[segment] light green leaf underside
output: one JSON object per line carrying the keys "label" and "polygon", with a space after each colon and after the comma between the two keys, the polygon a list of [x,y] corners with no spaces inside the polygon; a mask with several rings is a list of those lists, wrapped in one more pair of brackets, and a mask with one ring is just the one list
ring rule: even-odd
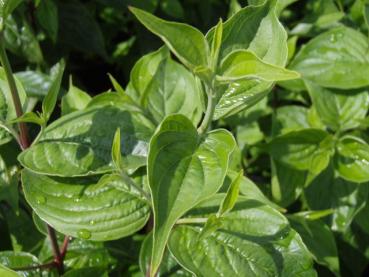
{"label": "light green leaf underside", "polygon": [[367,38],[362,34],[350,28],[341,26],[328,31],[314,38],[305,45],[296,56],[289,66],[290,69],[300,72],[303,78],[312,81],[321,86],[326,87],[345,89],[363,87],[369,85],[369,79],[365,76],[369,76],[369,56],[367,50],[369,46]]}
{"label": "light green leaf underside", "polygon": [[141,229],[145,224],[149,217],[150,208],[148,202],[144,200],[137,190],[123,182],[120,176],[116,175],[106,175],[101,178],[99,182],[87,179],[49,177],[24,170],[22,173],[22,181],[24,193],[27,200],[37,215],[51,226],[60,232],[75,237],[100,241],[113,240],[127,236]]}
{"label": "light green leaf underside", "polygon": [[186,116],[192,120],[196,126],[202,117],[201,91],[200,87],[194,76],[184,67],[171,59],[168,49],[165,47],[162,48],[141,58],[135,65],[131,72],[130,79],[130,83],[127,88],[126,92],[136,103],[139,106],[146,110],[154,119],[157,124],[161,122],[167,115],[178,113]]}
{"label": "light green leaf underside", "polygon": [[221,80],[227,81],[245,79],[260,79],[266,81],[280,81],[294,79],[299,78],[300,75],[296,72],[285,69],[281,67],[270,64],[263,61],[259,58],[252,52],[247,50],[236,50],[225,57],[221,64],[218,79]]}
{"label": "light green leaf underside", "polygon": [[[310,254],[295,231],[290,228],[286,219],[276,211],[270,207],[257,201],[240,197],[234,209],[222,219],[222,227],[203,239],[198,239],[202,228],[194,225],[179,225],[174,228],[169,239],[169,249],[181,265],[198,276],[316,276]],[[192,216],[201,217],[217,210],[222,195],[219,195],[191,212]]]}
{"label": "light green leaf underside", "polygon": [[153,131],[152,123],[139,113],[130,111],[129,109],[120,108],[113,106],[96,106],[85,110],[72,113],[65,116],[57,120],[46,128],[38,143],[20,154],[18,158],[24,167],[32,171],[43,174],[67,177],[100,174],[108,171],[112,169],[111,152],[111,147],[116,129],[120,127],[121,133],[121,144],[122,154],[126,157],[137,156],[141,156],[145,157],[147,153],[147,145]]}
{"label": "light green leaf underside", "polygon": [[0,276],[7,277],[19,277],[19,276],[16,272],[5,267],[0,264]]}
{"label": "light green leaf underside", "polygon": [[158,128],[150,143],[148,162],[148,175],[152,196],[154,212],[154,239],[151,272],[153,273],[158,269],[170,231],[177,220],[186,212],[202,200],[217,192],[223,182],[227,169],[230,155],[235,146],[235,142],[231,134],[225,130],[217,130],[210,132],[204,139],[199,136],[196,129],[188,119],[181,115],[173,115],[167,117]]}
{"label": "light green leaf underside", "polygon": [[179,59],[184,64],[191,69],[195,69],[197,67],[202,66],[206,67],[208,65],[209,47],[204,35],[197,29],[189,25],[181,23],[166,21],[159,18],[149,13],[139,9],[130,7],[130,9],[142,24],[152,32],[160,37]]}

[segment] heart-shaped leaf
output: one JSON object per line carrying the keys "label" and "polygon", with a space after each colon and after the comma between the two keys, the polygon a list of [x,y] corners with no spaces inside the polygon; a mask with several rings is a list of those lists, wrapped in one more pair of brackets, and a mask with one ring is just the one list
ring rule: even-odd
{"label": "heart-shaped leaf", "polygon": [[182,115],[173,115],[167,117],[158,128],[150,143],[148,162],[148,176],[152,197],[154,213],[154,238],[150,273],[154,275],[158,269],[162,258],[169,234],[175,223],[182,215],[201,201],[217,192],[223,183],[228,166],[229,158],[235,146],[235,140],[227,130],[216,130],[209,133],[204,137],[198,135],[196,128],[192,125],[191,121]]}

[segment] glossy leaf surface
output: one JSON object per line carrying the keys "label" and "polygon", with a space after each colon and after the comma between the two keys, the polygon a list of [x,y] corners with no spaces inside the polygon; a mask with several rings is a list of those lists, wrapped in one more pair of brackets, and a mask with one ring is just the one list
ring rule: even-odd
{"label": "glossy leaf surface", "polygon": [[151,266],[152,275],[157,271],[164,252],[165,246],[171,230],[176,221],[185,213],[199,202],[217,192],[222,185],[226,172],[230,155],[236,145],[231,134],[224,130],[216,130],[211,132],[203,138],[199,136],[196,129],[188,119],[181,115],[173,115],[167,117],[158,128],[150,143],[148,162],[148,171],[149,185],[151,189],[154,213],[154,239]]}
{"label": "glossy leaf surface", "polygon": [[[199,239],[201,227],[193,225],[179,225],[174,228],[169,241],[169,249],[183,267],[198,276],[214,276],[218,275],[231,276],[288,276],[292,275],[315,276],[310,255],[298,234],[290,228],[286,219],[273,209],[260,202],[240,197],[234,209],[222,219],[222,227],[204,239]],[[216,211],[217,201],[222,198],[217,197],[204,203],[191,213],[197,217],[203,213],[207,214]]]}
{"label": "glossy leaf surface", "polygon": [[24,170],[22,174],[23,189],[27,200],[33,208],[37,215],[46,222],[60,232],[76,237],[93,240],[102,241],[117,239],[131,234],[141,229],[145,224],[148,219],[150,210],[148,202],[143,197],[138,189],[123,181],[119,175],[105,175],[98,182],[87,179],[70,179],[54,178],[41,175]]}
{"label": "glossy leaf surface", "polygon": [[202,108],[201,97],[202,91],[199,84],[193,75],[181,65],[171,59],[168,48],[164,47],[159,50],[143,57],[136,63],[131,72],[130,83],[127,89],[127,93],[135,102],[149,113],[158,125],[167,115],[176,113],[183,114],[192,120],[195,125],[199,123],[202,113]]}
{"label": "glossy leaf surface", "polygon": [[289,66],[290,69],[300,72],[303,78],[312,81],[321,86],[335,88],[346,89],[363,87],[369,85],[369,80],[365,76],[369,74],[369,56],[367,52],[368,46],[367,38],[362,34],[348,27],[339,27],[328,31],[316,37],[307,43],[296,56]]}
{"label": "glossy leaf surface", "polygon": [[197,29],[186,24],[167,21],[161,19],[151,14],[139,9],[131,7],[130,9],[145,27],[155,34],[159,36],[180,60],[184,64],[191,69],[195,69],[197,67],[205,67],[208,65],[209,51],[209,46],[203,34]]}
{"label": "glossy leaf surface", "polygon": [[121,134],[122,154],[125,156],[146,156],[148,141],[151,135],[153,126],[146,118],[139,113],[135,112],[129,112],[129,109],[119,108],[112,106],[96,106],[91,108],[69,114],[55,121],[46,128],[38,143],[34,145],[25,151],[19,156],[19,160],[26,168],[38,173],[59,176],[69,177],[96,174],[100,174],[111,170],[112,166],[111,155],[111,148],[114,134],[117,128],[121,128]]}

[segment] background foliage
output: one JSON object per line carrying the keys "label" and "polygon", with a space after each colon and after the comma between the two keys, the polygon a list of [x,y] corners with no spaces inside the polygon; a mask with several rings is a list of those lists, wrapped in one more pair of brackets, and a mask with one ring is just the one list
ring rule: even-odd
{"label": "background foliage", "polygon": [[[65,258],[66,276],[143,276],[153,243],[150,234],[150,204],[142,195],[142,191],[132,191],[115,174],[99,179],[91,174],[103,174],[109,170],[106,162],[110,157],[111,144],[117,128],[126,144],[116,151],[124,153],[123,161],[115,157],[116,167],[129,162],[128,174],[147,191],[147,179],[141,171],[145,162],[135,156],[136,145],[149,140],[155,128],[164,119],[150,145],[152,164],[161,164],[160,147],[169,141],[175,144],[176,138],[157,134],[176,127],[187,144],[170,146],[169,150],[179,153],[194,146],[194,156],[199,157],[213,148],[218,156],[226,156],[234,144],[225,131],[214,131],[202,147],[197,148],[197,132],[192,125],[201,122],[204,100],[197,79],[171,56],[167,48],[160,48],[163,43],[140,23],[127,7],[134,6],[169,20],[189,23],[204,33],[217,24],[221,17],[224,21],[245,6],[261,4],[265,1],[209,0],[28,0],[23,2],[1,24],[5,25],[3,41],[16,76],[21,101],[26,111],[43,111],[43,119],[29,113],[31,123],[51,122],[63,115],[62,119],[50,124],[39,138],[40,142],[19,156],[20,163],[28,169],[20,177],[17,157],[21,151],[9,133],[0,128],[0,257],[0,276],[9,269],[50,262],[53,254],[42,217],[56,229],[59,243],[63,242],[63,233],[77,237],[71,241]],[[287,68],[299,72],[303,78],[290,81],[280,81],[270,90],[272,80],[265,79],[259,86],[266,86],[262,92],[243,95],[245,102],[233,97],[220,99],[212,127],[230,130],[238,143],[231,160],[232,173],[227,175],[222,192],[236,179],[241,168],[247,177],[241,180],[239,201],[230,216],[234,220],[254,219],[247,228],[251,233],[269,235],[271,231],[268,222],[272,220],[274,230],[282,233],[280,241],[293,241],[304,250],[303,242],[308,250],[293,259],[305,262],[312,255],[318,276],[365,276],[369,271],[369,138],[368,134],[369,82],[369,1],[363,0],[278,0],[276,12],[288,35],[288,54],[273,46],[278,44],[278,26],[270,43],[275,53],[264,55],[263,60],[283,67],[283,54],[288,60]],[[159,274],[165,276],[190,275],[178,262],[201,277],[207,274],[197,271],[202,259],[189,259],[192,246],[196,245],[195,237],[201,232],[198,226],[180,225],[169,238],[169,248],[177,260],[167,251]],[[58,144],[59,157],[67,156],[78,148],[85,162],[95,159],[91,168],[72,162],[67,167],[59,167],[60,159],[48,160],[45,148]],[[125,92],[146,111],[141,114],[135,105],[99,109],[103,103],[113,101],[96,95],[110,91]],[[9,108],[8,89],[4,71],[0,69],[0,118],[2,123],[15,118],[14,109]],[[212,214],[221,200],[215,199],[190,211],[189,217]],[[152,92],[160,90],[169,87],[177,94],[176,99],[160,102],[162,109],[155,109],[159,97]],[[125,209],[131,212],[120,215],[121,221],[107,224],[96,216]],[[255,199],[265,204],[263,212],[250,210],[246,216],[240,212],[249,199]],[[56,270],[17,271],[23,276],[55,276]],[[81,226],[91,225],[99,231],[91,233],[84,228],[75,228],[75,221],[82,210],[85,216]],[[59,197],[58,191],[68,192],[57,206],[43,205],[49,197]],[[159,82],[149,85],[137,77],[145,72]],[[163,213],[163,217],[178,218],[159,204],[153,208]],[[49,91],[58,89],[61,84],[58,100],[45,98]],[[35,138],[41,128],[35,124],[28,124],[31,137]],[[251,246],[243,244],[228,234],[235,245],[250,251]],[[237,232],[244,227],[225,223],[232,232]],[[189,119],[179,116],[166,117],[172,111],[188,115]],[[221,58],[229,54],[224,41],[220,52]],[[289,247],[280,242],[281,253],[288,255]],[[289,223],[294,230],[286,236],[282,232]],[[284,276],[297,276],[298,272],[277,271]],[[221,73],[233,76],[238,73],[227,68]],[[179,97],[184,108],[178,110],[175,106]],[[222,176],[225,172],[212,172],[209,167],[209,175]],[[125,226],[128,218],[135,221],[135,226]],[[220,136],[225,145],[218,146],[214,143]],[[149,182],[154,183],[162,174],[158,173]],[[93,153],[97,148],[101,154],[97,160]],[[83,197],[79,198],[80,188],[86,188]],[[264,267],[270,266],[271,261],[263,259]],[[140,130],[137,137],[128,136],[134,131]],[[85,128],[87,122],[93,122],[93,128]],[[210,262],[201,266],[213,270]],[[230,87],[227,91],[237,92],[238,87]],[[179,245],[180,238],[185,238],[186,244]],[[106,190],[106,183],[117,185]],[[262,45],[256,45],[254,49],[262,51]],[[109,208],[105,204],[106,199],[111,200]],[[89,108],[89,114],[82,112],[85,107]],[[220,250],[213,257],[224,255]],[[301,262],[301,269],[310,266]],[[53,216],[60,214],[63,221]],[[191,201],[184,196],[183,203]],[[161,169],[148,167],[154,172]],[[264,219],[257,223],[258,215]],[[67,134],[72,140],[65,141]],[[24,185],[19,187],[21,177]]]}

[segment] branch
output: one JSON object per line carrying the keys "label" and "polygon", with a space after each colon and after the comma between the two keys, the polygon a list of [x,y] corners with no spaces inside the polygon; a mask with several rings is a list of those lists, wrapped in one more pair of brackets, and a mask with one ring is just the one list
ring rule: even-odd
{"label": "branch", "polygon": [[54,262],[57,268],[59,273],[62,274],[64,270],[63,262],[63,258],[60,251],[59,246],[57,242],[56,232],[55,231],[52,227],[47,224],[47,229],[51,244],[54,256]]}

